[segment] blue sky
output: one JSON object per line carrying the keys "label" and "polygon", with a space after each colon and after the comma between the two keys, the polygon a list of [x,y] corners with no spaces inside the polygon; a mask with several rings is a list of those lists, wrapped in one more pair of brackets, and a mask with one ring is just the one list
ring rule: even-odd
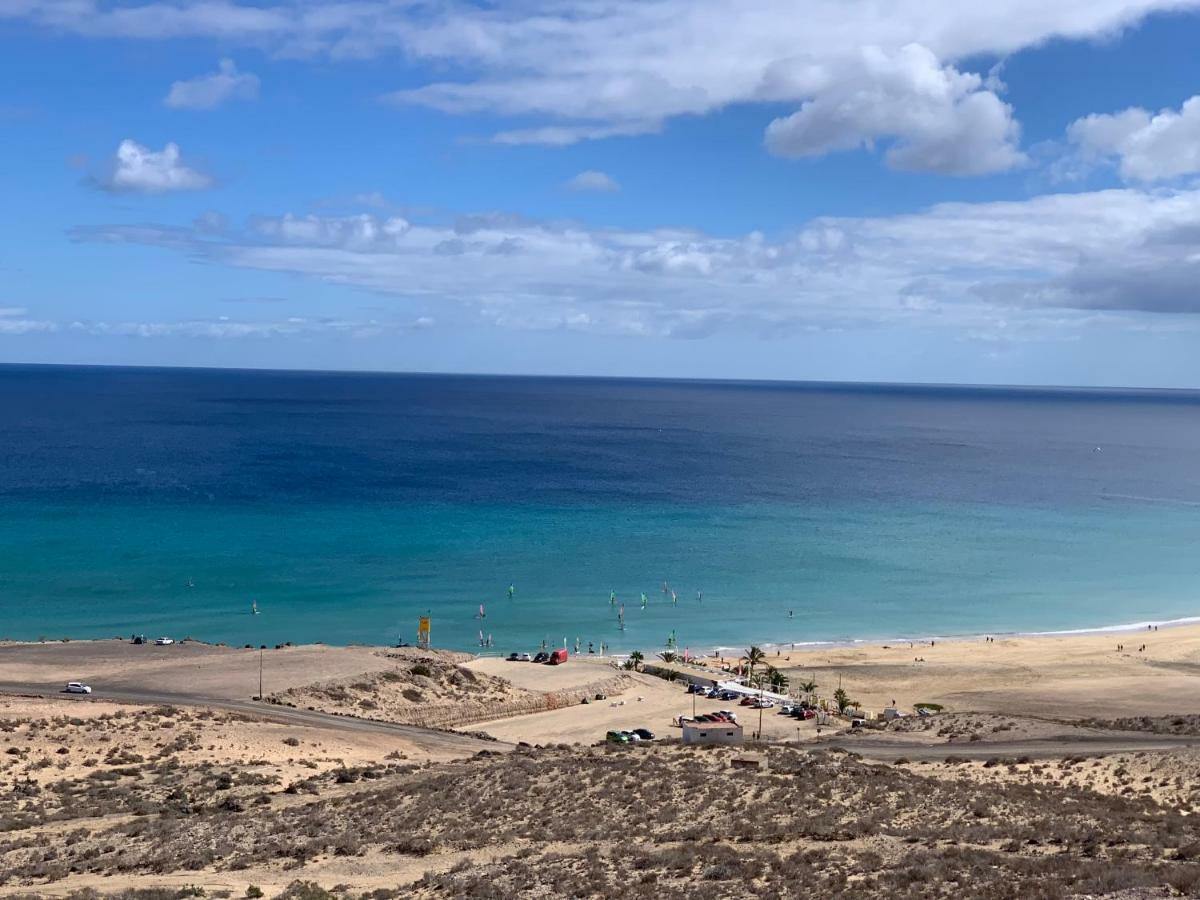
{"label": "blue sky", "polygon": [[12,361],[855,380],[1200,386],[1200,179],[1200,3],[1153,0],[1002,0],[975,10],[956,2],[613,0],[512,0],[508,3],[109,2],[0,0],[0,160],[5,172],[0,226],[0,360]]}

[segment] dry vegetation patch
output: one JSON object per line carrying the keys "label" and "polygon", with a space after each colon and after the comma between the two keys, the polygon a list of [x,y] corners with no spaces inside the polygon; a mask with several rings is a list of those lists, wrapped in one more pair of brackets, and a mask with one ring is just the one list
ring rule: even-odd
{"label": "dry vegetation patch", "polygon": [[[338,859],[379,859],[376,873],[428,864],[425,877],[396,886],[394,896],[461,897],[559,896],[620,897],[992,897],[1053,898],[1168,885],[1185,892],[1200,888],[1200,824],[1172,796],[1102,791],[1094,784],[1040,776],[1029,763],[924,766],[870,764],[853,754],[773,745],[767,772],[731,769],[732,751],[664,746],[523,748],[512,754],[485,752],[465,761],[417,765],[398,760],[320,771],[300,779],[244,778],[241,770],[161,759],[105,764],[104,772],[135,771],[101,779],[62,779],[45,808],[29,809],[29,797],[11,791],[0,798],[0,814],[21,819],[0,839],[0,882],[13,889],[82,876],[152,877],[154,873],[236,873],[266,866],[304,881],[306,873]],[[36,826],[61,814],[68,839],[47,843]],[[1121,762],[1130,780],[1162,763],[1148,755]],[[91,810],[123,810],[121,821],[87,820]],[[372,896],[371,891],[348,884],[336,896]],[[1197,760],[1178,757],[1179,772],[1195,771]],[[1064,769],[1090,771],[1090,761],[1071,760]],[[435,864],[452,856],[463,861],[452,867]],[[113,783],[123,787],[118,797],[105,793]]]}

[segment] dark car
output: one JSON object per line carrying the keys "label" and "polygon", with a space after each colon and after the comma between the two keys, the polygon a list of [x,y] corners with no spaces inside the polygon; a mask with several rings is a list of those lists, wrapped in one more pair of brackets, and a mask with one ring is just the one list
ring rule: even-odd
{"label": "dark car", "polygon": [[543,663],[547,661],[550,657],[549,653],[543,651],[537,653],[533,658],[533,663]]}
{"label": "dark car", "polygon": [[507,658],[508,661],[518,661],[519,657],[519,652],[511,652]]}
{"label": "dark car", "polygon": [[726,701],[730,701],[738,699],[739,695],[731,691],[724,691],[719,695],[719,699]]}
{"label": "dark car", "polygon": [[644,728],[633,729],[633,734],[637,735],[641,740],[648,741],[654,740],[655,736],[654,733]]}

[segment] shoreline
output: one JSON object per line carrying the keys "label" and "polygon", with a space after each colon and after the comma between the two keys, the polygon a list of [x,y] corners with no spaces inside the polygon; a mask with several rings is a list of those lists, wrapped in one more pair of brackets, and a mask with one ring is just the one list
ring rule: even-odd
{"label": "shoreline", "polygon": [[[933,642],[952,644],[981,642],[987,639],[1023,639],[1088,637],[1146,632],[1155,628],[1174,629],[1200,624],[1200,615],[1166,619],[1149,619],[1136,622],[1042,631],[1003,631],[890,636],[886,637],[859,637],[825,640],[756,642],[751,639],[744,646],[714,645],[697,647],[690,653],[693,658],[726,657],[742,653],[748,646],[757,646],[768,651],[785,650],[797,653],[831,650],[849,650],[876,645],[898,645],[906,643],[928,646]],[[259,647],[187,636],[176,640],[175,644],[192,644],[232,650],[266,650],[299,648],[364,649],[419,649],[413,644],[373,644],[361,642],[338,644],[318,641],[305,643],[291,641]],[[0,647],[41,645],[130,643],[127,637],[114,635],[109,637],[77,637],[65,636],[30,639],[0,637]],[[471,649],[435,645],[429,649],[463,653],[482,659],[507,656],[510,651],[498,650],[488,654]],[[622,660],[635,650],[657,652],[656,647],[646,648],[637,646],[604,654],[579,653],[581,657]]]}
{"label": "shoreline", "polygon": [[[988,638],[999,639],[1017,639],[1091,637],[1109,634],[1134,634],[1155,628],[1174,629],[1200,624],[1200,615],[1170,619],[1151,620],[1113,625],[1042,631],[999,631],[972,633],[927,634],[923,636],[901,636],[841,639],[820,641],[774,642],[747,645],[758,646],[765,650],[790,650],[797,653],[809,651],[853,649],[874,645],[897,645],[906,643],[929,646],[933,641],[951,644],[981,642]],[[746,647],[722,646],[703,648],[703,656],[711,657],[719,653],[725,656],[744,651]]]}

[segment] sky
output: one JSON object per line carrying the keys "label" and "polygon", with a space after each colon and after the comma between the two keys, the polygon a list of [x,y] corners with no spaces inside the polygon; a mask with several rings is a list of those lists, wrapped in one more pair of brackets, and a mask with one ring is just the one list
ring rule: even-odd
{"label": "sky", "polygon": [[20,362],[863,381],[1200,387],[1200,0],[737,0],[509,0],[502,2],[235,0],[0,0],[0,362]]}

